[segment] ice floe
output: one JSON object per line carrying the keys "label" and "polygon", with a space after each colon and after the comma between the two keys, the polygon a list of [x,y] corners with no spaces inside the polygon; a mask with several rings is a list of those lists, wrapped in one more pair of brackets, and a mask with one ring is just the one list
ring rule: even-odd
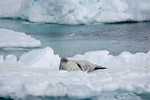
{"label": "ice floe", "polygon": [[[85,98],[93,96],[97,96],[100,99],[108,100],[109,95],[114,93],[107,94],[112,91],[116,91],[120,90],[124,91],[128,91],[128,94],[122,92],[118,92],[118,98],[137,98],[137,100],[143,100],[133,93],[139,94],[142,93],[150,93],[150,52],[144,53],[140,53],[132,54],[128,52],[124,52],[116,56],[110,55],[108,51],[94,51],[88,52],[82,55],[78,54],[73,57],[69,57],[70,59],[81,60],[85,60],[107,67],[107,70],[98,70],[94,72],[89,73],[80,71],[66,72],[68,71],[59,71],[60,57],[53,52],[52,48],[48,47],[45,48],[31,51],[21,56],[21,58],[16,62],[16,56],[10,55],[4,59],[3,56],[0,56],[0,97],[9,97],[15,99],[26,98],[27,96],[40,97],[65,96],[81,98]],[[102,94],[106,92],[108,93]],[[115,100],[117,99],[112,99]]]}
{"label": "ice floe", "polygon": [[40,47],[41,46],[41,42],[40,41],[33,38],[29,35],[24,34],[26,33],[19,32],[15,32],[11,30],[5,29],[1,29],[0,27],[0,48],[5,47]]}

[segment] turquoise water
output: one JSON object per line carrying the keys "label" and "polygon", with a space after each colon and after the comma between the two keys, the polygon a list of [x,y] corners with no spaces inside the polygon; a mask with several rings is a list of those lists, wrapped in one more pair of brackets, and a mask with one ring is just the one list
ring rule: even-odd
{"label": "turquoise water", "polygon": [[[31,23],[23,20],[15,19],[17,20],[7,19],[0,19],[0,28],[5,28],[21,32],[25,32],[26,34],[30,35],[38,40],[40,40],[42,44],[41,48],[47,47],[48,46],[53,48],[55,53],[55,54],[59,54],[61,57],[64,56],[66,57],[75,55],[76,54],[82,54],[89,51],[102,50],[106,50],[110,51],[110,54],[117,55],[124,51],[128,51],[132,53],[141,52],[148,52],[150,49],[150,24],[149,22],[137,23],[133,23],[109,24],[89,25],[67,25],[49,24],[39,23],[41,24]],[[4,55],[6,55],[10,53],[17,55],[18,57],[24,53],[36,48],[26,48],[20,49],[16,48],[16,49],[5,48],[1,48],[0,53]]]}

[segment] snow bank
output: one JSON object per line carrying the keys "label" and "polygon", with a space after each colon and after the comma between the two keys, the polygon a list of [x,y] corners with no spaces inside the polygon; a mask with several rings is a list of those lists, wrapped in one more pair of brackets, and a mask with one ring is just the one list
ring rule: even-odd
{"label": "snow bank", "polygon": [[[93,96],[97,96],[97,100],[101,99],[106,100],[114,100],[127,99],[132,100],[130,99],[143,100],[139,96],[134,93],[140,94],[145,93],[150,94],[150,52],[146,53],[140,53],[132,54],[128,52],[124,52],[117,56],[109,55],[109,51],[96,51],[88,52],[83,55],[76,55],[70,59],[87,60],[100,65],[107,67],[107,70],[99,70],[94,72],[88,73],[80,71],[69,72],[63,71],[58,71],[59,65],[59,60],[60,60],[59,56],[54,54],[51,48],[48,47],[43,49],[35,50],[21,56],[20,60],[16,64],[16,60],[14,60],[15,63],[13,64],[11,59],[17,59],[13,56],[6,57],[8,63],[8,58],[11,60],[11,64],[5,63],[6,58],[2,64],[0,62],[0,97],[10,97],[16,99],[25,98],[29,96],[38,97],[61,96],[65,96],[81,98],[85,98]],[[129,91],[125,94],[124,91]],[[110,92],[115,91],[117,92]],[[117,90],[122,90],[120,91]]]}
{"label": "snow bank", "polygon": [[137,21],[141,21],[150,20],[150,14],[149,9],[150,11],[150,5],[149,7],[150,1],[148,0],[137,0],[112,0],[114,1],[108,0],[59,0],[10,0],[1,0],[0,3],[0,17],[14,17],[14,16],[23,18],[33,22],[45,22],[63,24],[90,24],[102,22],[117,22],[130,20]]}
{"label": "snow bank", "polygon": [[0,48],[3,47],[40,47],[41,46],[41,42],[35,39],[30,36],[25,34],[26,33],[16,32],[15,32],[11,30],[4,29],[0,29]]}

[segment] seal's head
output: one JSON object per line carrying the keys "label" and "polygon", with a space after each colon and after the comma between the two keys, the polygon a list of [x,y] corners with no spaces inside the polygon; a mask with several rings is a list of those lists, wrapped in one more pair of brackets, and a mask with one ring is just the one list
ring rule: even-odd
{"label": "seal's head", "polygon": [[67,63],[68,61],[68,59],[63,57],[62,59],[61,57],[61,63]]}
{"label": "seal's head", "polygon": [[61,57],[60,63],[59,70],[63,70],[64,68],[64,67],[68,61],[68,59],[63,57],[62,59]]}

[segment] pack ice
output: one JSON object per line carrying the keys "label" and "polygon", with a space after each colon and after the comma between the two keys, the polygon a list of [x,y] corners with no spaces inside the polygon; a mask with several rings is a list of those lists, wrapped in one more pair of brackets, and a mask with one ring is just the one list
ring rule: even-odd
{"label": "pack ice", "polygon": [[[95,100],[108,100],[107,96],[111,95],[111,100],[129,99],[130,100],[136,99],[137,100],[143,100],[138,96],[133,93],[139,94],[144,93],[150,93],[150,52],[145,53],[139,52],[135,54],[132,54],[128,52],[123,52],[119,55],[116,56],[110,55],[108,51],[103,51],[101,50],[88,52],[82,55],[78,54],[69,58],[77,60],[86,60],[99,65],[107,67],[107,70],[98,70],[94,72],[89,73],[80,71],[69,72],[65,71],[58,71],[59,67],[60,59],[59,55],[54,54],[54,52],[51,47],[47,47],[42,49],[34,50],[22,55],[18,61],[14,55],[8,55],[5,59],[1,54],[0,59],[0,97],[9,97],[15,99],[27,99],[28,96],[39,97],[55,97],[64,96],[82,98],[92,97],[96,96],[99,97]],[[118,97],[114,96],[110,91],[119,91],[117,90],[127,91],[129,92],[121,95],[122,91],[117,93]]]}

